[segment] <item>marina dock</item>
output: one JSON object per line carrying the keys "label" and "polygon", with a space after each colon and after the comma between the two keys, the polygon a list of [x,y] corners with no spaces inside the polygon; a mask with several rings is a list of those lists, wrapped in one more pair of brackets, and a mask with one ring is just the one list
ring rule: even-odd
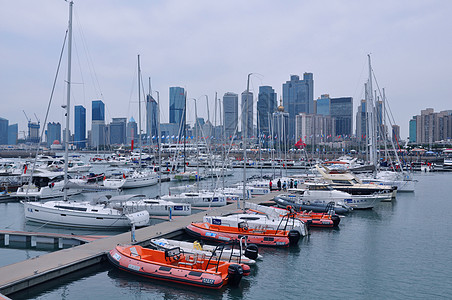
{"label": "marina dock", "polygon": [[[106,254],[118,244],[131,244],[131,231],[117,235],[103,238],[96,238],[89,242],[78,246],[61,250],[43,255],[20,262],[5,266],[0,268],[0,294],[8,295],[30,287],[65,275],[98,263],[106,259]],[[204,215],[219,215],[229,213],[237,210],[237,204],[233,203],[222,207],[216,207],[193,214],[189,216],[175,218],[170,222],[165,222],[135,230],[135,236],[136,244],[145,244],[151,239],[159,237],[171,238],[179,235],[184,232],[185,227],[195,221],[201,221]],[[267,202],[279,193],[277,192],[272,192],[268,194],[256,197],[246,202],[258,203]],[[29,237],[31,243],[31,234]]]}

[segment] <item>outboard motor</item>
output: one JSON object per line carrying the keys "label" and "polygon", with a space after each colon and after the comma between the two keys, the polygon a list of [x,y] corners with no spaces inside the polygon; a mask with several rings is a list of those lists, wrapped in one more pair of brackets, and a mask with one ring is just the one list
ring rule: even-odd
{"label": "outboard motor", "polygon": [[336,227],[338,226],[340,222],[340,218],[337,214],[333,214],[331,217],[331,219],[333,222],[333,226]]}
{"label": "outboard motor", "polygon": [[258,246],[254,244],[250,244],[246,247],[244,255],[245,256],[250,259],[255,260],[257,259],[258,255]]}
{"label": "outboard motor", "polygon": [[243,275],[243,270],[241,266],[237,264],[230,264],[228,268],[228,283],[233,286],[237,286],[240,282]]}
{"label": "outboard motor", "polygon": [[296,230],[290,230],[289,234],[288,235],[289,241],[289,245],[296,245],[298,242],[301,236],[299,232]]}

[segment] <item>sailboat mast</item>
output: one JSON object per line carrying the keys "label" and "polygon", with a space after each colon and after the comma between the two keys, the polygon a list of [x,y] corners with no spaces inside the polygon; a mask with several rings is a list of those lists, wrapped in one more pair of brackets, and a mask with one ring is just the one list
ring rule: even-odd
{"label": "sailboat mast", "polygon": [[157,91],[156,90],[157,94],[157,119],[158,125],[157,123],[158,129],[157,127],[158,133],[158,154],[159,174],[159,197],[163,196],[162,195],[161,190],[161,170],[162,166],[161,161],[161,138],[160,119],[160,107],[159,92]]}
{"label": "sailboat mast", "polygon": [[246,154],[247,132],[248,128],[248,118],[249,96],[249,86],[250,76],[253,74],[249,72],[247,80],[246,101],[245,105],[241,105],[245,110],[245,114],[243,111],[242,114],[242,118],[245,117],[245,128],[242,128],[243,134],[243,152],[244,150],[243,159],[244,166],[243,173],[243,209],[245,209],[246,187],[246,163],[247,159]]}
{"label": "sailboat mast", "polygon": [[183,159],[184,171],[185,173],[186,169],[186,143],[187,139],[186,124],[186,112],[187,96],[187,92],[185,92],[184,95],[184,116],[183,120],[184,124],[183,123],[184,129],[184,136],[185,138],[183,146],[184,146],[183,151],[184,161]]}
{"label": "sailboat mast", "polygon": [[64,186],[65,184],[64,193],[64,201],[67,201],[67,188],[66,188],[68,181],[68,159],[69,137],[70,115],[70,98],[71,76],[71,72],[72,38],[72,19],[73,1],[69,1],[69,11],[68,34],[68,58],[67,81],[67,91],[66,114],[66,119],[65,142],[65,150],[64,173]]}
{"label": "sailboat mast", "polygon": [[141,131],[142,133],[141,124],[141,75],[140,60],[140,56],[138,53],[138,93],[139,113],[139,133],[138,131],[139,145],[140,149],[139,150],[139,167],[141,170],[141,158],[142,148]]}

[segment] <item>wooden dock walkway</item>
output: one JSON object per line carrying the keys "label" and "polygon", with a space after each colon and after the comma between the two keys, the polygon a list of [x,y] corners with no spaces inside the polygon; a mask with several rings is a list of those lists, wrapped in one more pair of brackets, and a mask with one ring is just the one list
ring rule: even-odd
{"label": "wooden dock walkway", "polygon": [[[105,259],[105,254],[115,247],[118,244],[131,244],[131,232],[126,232],[121,234],[109,237],[97,239],[82,245],[49,253],[20,262],[5,266],[0,268],[0,294],[9,295],[13,293],[84,268],[100,262]],[[189,216],[175,218],[170,222],[165,222],[139,229],[136,230],[135,237],[137,244],[143,244],[153,238],[160,237],[165,237],[170,238],[178,235],[183,232],[185,227],[195,221],[201,221],[204,215],[219,215],[232,212],[237,210],[237,204],[233,203],[222,207],[218,207],[196,213]],[[271,200],[279,192],[271,192],[270,194],[259,196],[247,201],[254,203],[261,203]]]}

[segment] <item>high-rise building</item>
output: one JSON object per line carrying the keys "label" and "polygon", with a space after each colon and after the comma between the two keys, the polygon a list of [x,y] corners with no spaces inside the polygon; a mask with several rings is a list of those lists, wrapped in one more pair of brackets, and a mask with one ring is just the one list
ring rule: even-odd
{"label": "high-rise building", "polygon": [[331,102],[330,98],[328,94],[323,94],[322,96],[315,101],[315,113],[319,115],[323,115],[328,116],[330,115],[330,102]]}
{"label": "high-rise building", "polygon": [[415,143],[417,142],[416,131],[416,116],[412,116],[414,117],[409,121],[409,142],[411,143]]}
{"label": "high-rise building", "polygon": [[353,97],[343,97],[339,98],[330,98],[330,116],[335,118],[335,123],[336,130],[335,135],[337,136],[341,135],[342,136],[352,136],[353,107]]}
{"label": "high-rise building", "polygon": [[185,93],[184,88],[180,87],[170,87],[169,92],[169,122],[172,123],[180,124],[185,122],[184,118],[185,100]]}
{"label": "high-rise building", "polygon": [[8,145],[16,145],[18,140],[18,124],[16,123],[17,124],[12,124],[8,126]]}
{"label": "high-rise building", "polygon": [[392,125],[392,141],[397,144],[401,139],[400,138],[400,126],[398,125]]}
{"label": "high-rise building", "polygon": [[127,118],[113,118],[111,123],[109,125],[109,135],[110,139],[109,143],[112,144],[125,144],[127,140],[126,138],[126,134]]}
{"label": "high-rise building", "polygon": [[138,127],[136,122],[132,116],[129,120],[129,121],[127,124],[126,132],[127,144],[131,145],[132,140],[134,140],[134,144],[136,145],[136,143],[138,140]]}
{"label": "high-rise building", "polygon": [[[416,143],[421,144],[431,144],[435,142],[441,141],[452,140],[452,111],[450,110],[442,111],[438,113],[431,108],[426,109],[421,111],[421,115],[414,116],[410,122],[410,141],[415,140]],[[414,126],[416,127],[415,134],[414,133]]]}
{"label": "high-rise building", "polygon": [[105,121],[105,105],[102,100],[96,100],[92,101],[92,121]]}
{"label": "high-rise building", "polygon": [[290,80],[283,84],[283,104],[286,110],[289,114],[289,122],[287,131],[289,140],[294,141],[295,137],[295,116],[302,112],[307,113],[314,113],[314,97],[313,99],[314,88],[313,73],[304,73],[302,81],[298,75],[291,75]]}
{"label": "high-rise building", "polygon": [[93,120],[92,122],[91,137],[91,146],[93,147],[97,147],[102,146],[107,144],[106,137],[106,129],[105,122],[102,120]]}
{"label": "high-rise building", "polygon": [[238,95],[231,92],[226,92],[223,97],[223,119],[225,134],[226,138],[231,138],[238,133],[236,133],[238,122]]}
{"label": "high-rise building", "polygon": [[360,104],[358,107],[356,115],[356,137],[358,141],[366,141],[367,133],[367,119],[366,104],[366,100],[361,100]]}
{"label": "high-rise building", "polygon": [[257,124],[258,136],[266,135],[265,136],[270,135],[271,131],[271,122],[272,114],[276,111],[277,105],[277,96],[274,90],[271,86],[260,86],[259,89],[258,99],[257,106]]}
{"label": "high-rise building", "polygon": [[47,147],[49,147],[55,142],[53,141],[58,141],[58,144],[61,144],[61,124],[59,123],[49,122],[47,125]]}
{"label": "high-rise building", "polygon": [[92,137],[91,146],[96,147],[107,144],[107,139],[105,121],[105,106],[102,100],[93,100],[92,103],[92,122],[91,139]]}
{"label": "high-rise building", "polygon": [[39,143],[40,141],[40,123],[32,122],[28,122],[28,136],[27,141],[31,143]]}
{"label": "high-rise building", "polygon": [[7,119],[3,118],[0,117],[0,145],[4,145],[8,144],[8,130],[9,122]]}
{"label": "high-rise building", "polygon": [[[158,136],[158,104],[154,98],[149,94],[146,97],[146,134],[150,142],[154,139],[151,138],[154,137]],[[157,141],[157,138],[153,140]]]}
{"label": "high-rise building", "polygon": [[244,91],[241,95],[241,107],[242,111],[241,118],[241,128],[242,136],[245,136],[245,131],[246,129],[246,134],[248,138],[254,137],[253,130],[253,93],[251,92]]}
{"label": "high-rise building", "polygon": [[78,105],[74,107],[75,114],[74,119],[74,143],[77,148],[78,149],[82,149],[86,147],[86,110],[82,105]]}
{"label": "high-rise building", "polygon": [[281,102],[277,109],[277,111],[272,114],[272,131],[271,133],[273,142],[277,149],[281,151],[285,151],[289,149],[287,130],[289,125],[289,113],[284,111],[284,107]]}
{"label": "high-rise building", "polygon": [[311,114],[301,113],[296,116],[296,140],[302,139],[306,144],[316,144],[327,141],[335,134],[336,130],[335,126],[336,124],[335,119],[330,116],[321,115],[317,114]]}

